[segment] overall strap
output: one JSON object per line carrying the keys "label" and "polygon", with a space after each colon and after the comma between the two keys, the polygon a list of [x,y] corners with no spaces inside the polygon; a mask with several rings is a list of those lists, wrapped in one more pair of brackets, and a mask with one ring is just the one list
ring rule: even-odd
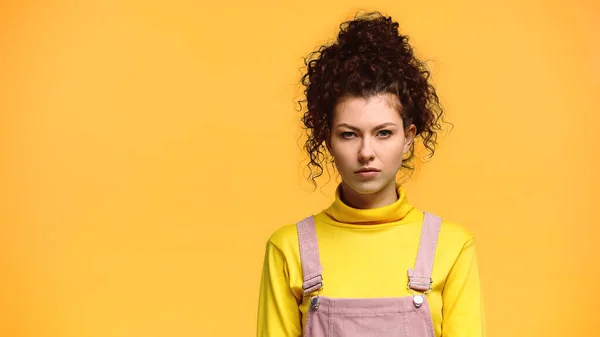
{"label": "overall strap", "polygon": [[299,243],[300,259],[303,276],[303,291],[305,295],[321,289],[323,287],[322,278],[322,267],[320,261],[319,251],[314,216],[310,216],[296,223],[296,225]]}
{"label": "overall strap", "polygon": [[408,269],[408,274],[409,280],[408,287],[413,290],[424,292],[430,291],[432,286],[432,273],[434,260],[439,233],[441,225],[441,218],[429,213],[425,212],[418,251],[414,270],[412,269]]}

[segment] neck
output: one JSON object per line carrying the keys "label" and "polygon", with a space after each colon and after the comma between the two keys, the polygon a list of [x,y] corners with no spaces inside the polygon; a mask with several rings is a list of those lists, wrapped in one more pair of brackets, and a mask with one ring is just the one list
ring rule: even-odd
{"label": "neck", "polygon": [[357,192],[344,183],[342,181],[340,195],[342,201],[349,206],[358,209],[371,209],[383,207],[392,204],[397,201],[399,197],[397,193],[396,186],[394,183],[390,184],[379,191],[371,194],[361,194]]}

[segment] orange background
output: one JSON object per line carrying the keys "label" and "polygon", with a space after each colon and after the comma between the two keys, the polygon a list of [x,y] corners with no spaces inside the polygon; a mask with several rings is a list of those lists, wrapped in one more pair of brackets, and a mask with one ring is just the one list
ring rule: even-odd
{"label": "orange background", "polygon": [[484,292],[488,337],[597,335],[599,233],[594,193],[599,189],[600,57],[600,4],[596,1],[368,1],[193,1],[24,1],[4,1],[0,6],[0,104],[1,120],[0,335],[9,337],[254,336],[258,287],[265,241],[273,230],[329,205],[335,180],[314,192],[301,175],[305,157],[299,149],[300,128],[294,100],[298,98],[301,57],[336,33],[337,25],[357,8],[382,10],[398,19],[422,58],[430,59],[433,75],[454,130],[444,137],[433,160],[419,169],[407,185],[411,202],[464,225],[477,236]]}

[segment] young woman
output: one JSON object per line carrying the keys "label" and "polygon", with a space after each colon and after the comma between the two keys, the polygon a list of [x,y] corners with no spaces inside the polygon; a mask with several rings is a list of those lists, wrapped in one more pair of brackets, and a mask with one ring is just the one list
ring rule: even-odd
{"label": "young woman", "polygon": [[477,261],[473,237],[463,227],[418,209],[409,203],[405,190],[396,179],[401,169],[409,169],[417,139],[433,154],[443,111],[425,65],[415,57],[407,36],[398,33],[398,23],[378,13],[371,13],[343,23],[336,41],[319,49],[307,59],[307,71],[302,81],[306,88],[306,110],[302,120],[309,134],[305,146],[309,156],[313,182],[322,173],[329,157],[341,177],[333,203],[319,213],[278,229],[267,242],[260,291],[258,314],[258,337],[341,336],[479,337],[484,335],[482,305]]}

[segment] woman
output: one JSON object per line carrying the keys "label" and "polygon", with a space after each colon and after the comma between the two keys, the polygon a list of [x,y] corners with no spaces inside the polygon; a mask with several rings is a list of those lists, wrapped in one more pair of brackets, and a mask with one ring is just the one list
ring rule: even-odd
{"label": "woman", "polygon": [[307,108],[302,119],[309,134],[305,146],[309,156],[312,180],[322,174],[328,153],[341,177],[333,203],[319,213],[277,230],[267,242],[260,292],[258,315],[258,336],[296,337],[303,336],[408,336],[480,337],[484,335],[482,305],[474,239],[463,227],[422,211],[409,203],[406,192],[396,177],[403,168],[409,170],[416,139],[433,154],[443,111],[425,65],[415,57],[407,37],[398,33],[398,23],[378,13],[371,13],[344,23],[335,43],[322,47],[307,59],[307,71],[303,78]]}

